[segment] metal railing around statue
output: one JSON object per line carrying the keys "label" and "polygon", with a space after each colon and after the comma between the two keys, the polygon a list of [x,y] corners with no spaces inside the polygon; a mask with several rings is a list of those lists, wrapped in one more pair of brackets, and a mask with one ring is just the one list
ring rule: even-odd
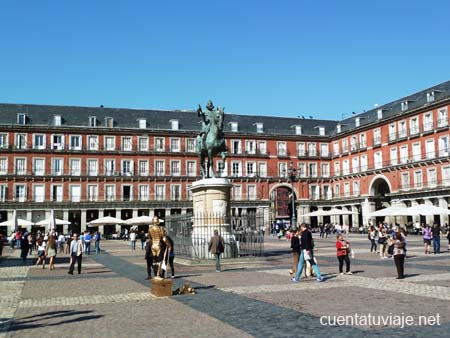
{"label": "metal railing around statue", "polygon": [[225,246],[224,258],[256,257],[264,255],[264,228],[266,225],[263,214],[254,213],[251,213],[240,216],[194,215],[190,214],[180,215],[172,215],[165,218],[165,224],[166,230],[170,237],[174,240],[176,257],[195,260],[212,259],[213,257],[208,250],[208,244],[213,234],[214,230],[218,230],[220,235],[224,238]]}

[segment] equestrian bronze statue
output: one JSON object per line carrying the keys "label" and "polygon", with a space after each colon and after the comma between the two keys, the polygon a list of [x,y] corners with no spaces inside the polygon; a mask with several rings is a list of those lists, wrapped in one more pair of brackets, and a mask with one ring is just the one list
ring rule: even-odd
{"label": "equestrian bronze statue", "polygon": [[223,131],[224,113],[224,108],[221,107],[215,108],[211,100],[209,100],[206,106],[206,112],[203,111],[200,104],[197,111],[198,117],[202,117],[202,129],[196,140],[196,151],[200,158],[200,165],[202,178],[216,177],[216,173],[213,158],[220,153],[222,160],[222,168],[225,168],[225,163],[227,148]]}

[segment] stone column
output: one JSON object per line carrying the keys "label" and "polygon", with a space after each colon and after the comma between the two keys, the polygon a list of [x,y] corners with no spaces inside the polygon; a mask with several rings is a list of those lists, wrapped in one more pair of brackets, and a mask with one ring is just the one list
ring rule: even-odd
{"label": "stone column", "polygon": [[[444,223],[447,223],[448,225],[449,219],[449,215],[447,214],[441,214],[440,217],[441,225],[442,227]],[[439,203],[439,207],[443,208],[448,209],[448,205],[447,201],[443,198],[440,198],[438,199]]]}
{"label": "stone column", "polygon": [[351,211],[355,213],[353,214],[352,215],[352,222],[351,227],[355,228],[359,228],[360,224],[359,223],[359,209],[357,205],[352,205],[351,207]]}
{"label": "stone column", "polygon": [[98,212],[98,218],[103,218],[104,216],[104,209],[99,209]]}
{"label": "stone column", "polygon": [[369,202],[368,198],[365,198],[365,199],[361,206],[362,206],[363,225],[364,227],[368,227],[370,220],[372,225],[375,225],[375,217],[370,217],[369,214],[375,211],[375,203],[371,202]]}
{"label": "stone column", "polygon": [[[63,220],[68,221],[69,219],[69,211],[68,209],[64,209],[63,212]],[[66,234],[69,232],[69,225],[63,225],[63,233]]]}
{"label": "stone column", "polygon": [[132,211],[132,218],[138,217],[138,209],[137,208],[133,208]]}
{"label": "stone column", "polygon": [[32,210],[26,210],[26,220],[32,222]]}
{"label": "stone column", "polygon": [[[317,216],[318,225],[321,224],[323,224],[323,216]],[[323,207],[318,207],[318,211],[323,211]]]}
{"label": "stone column", "polygon": [[[343,223],[345,223],[341,225],[348,225],[350,227],[351,225],[349,223],[349,215],[343,215]],[[348,210],[348,208],[344,207],[343,206],[343,210]]]}
{"label": "stone column", "polygon": [[[415,215],[413,216],[412,217],[413,222],[415,225],[418,221],[420,224],[420,215]],[[418,205],[419,203],[418,204],[417,200],[411,200],[411,205],[412,207]]]}
{"label": "stone column", "polygon": [[86,230],[86,209],[82,209],[81,212],[81,217],[80,222],[81,232],[87,231]]}
{"label": "stone column", "polygon": [[167,217],[171,215],[171,209],[170,208],[166,208],[165,211],[165,217]]}
{"label": "stone column", "polygon": [[[432,226],[434,221],[434,216],[432,215],[428,216],[426,216],[426,221],[428,225],[429,223],[431,227]],[[424,199],[425,204],[429,205],[433,205],[432,201],[429,199]]]}
{"label": "stone column", "polygon": [[197,181],[192,184],[191,188],[193,199],[193,203],[194,221],[192,235],[193,248],[192,257],[202,259],[214,257],[208,252],[208,243],[213,233],[213,231],[217,229],[225,241],[225,251],[223,255],[224,258],[234,257],[238,255],[239,247],[234,236],[231,236],[230,229],[230,195],[232,185],[226,178],[211,178]]}
{"label": "stone column", "polygon": [[[12,210],[8,210],[7,213],[7,219],[8,221],[12,221],[14,216],[14,211]],[[8,237],[15,229],[14,230],[14,225],[12,222],[7,228],[7,233]]]}

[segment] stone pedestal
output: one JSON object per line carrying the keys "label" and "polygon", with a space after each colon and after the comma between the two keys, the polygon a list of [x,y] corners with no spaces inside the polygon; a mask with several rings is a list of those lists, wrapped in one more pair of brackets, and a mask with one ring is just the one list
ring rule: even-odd
{"label": "stone pedestal", "polygon": [[192,254],[193,258],[205,259],[214,257],[208,252],[208,244],[211,237],[213,236],[214,230],[218,230],[225,242],[225,251],[221,257],[227,258],[236,256],[236,242],[230,232],[230,200],[232,184],[226,178],[211,178],[193,182],[191,189],[193,201],[193,227],[192,236],[193,250]]}
{"label": "stone pedestal", "polygon": [[172,296],[173,281],[169,279],[158,279],[154,278],[150,280],[151,288],[151,293],[157,297],[168,297]]}

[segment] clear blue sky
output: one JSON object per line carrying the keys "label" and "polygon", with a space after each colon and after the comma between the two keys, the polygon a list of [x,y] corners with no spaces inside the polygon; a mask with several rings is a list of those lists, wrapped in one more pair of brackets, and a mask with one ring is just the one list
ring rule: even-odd
{"label": "clear blue sky", "polygon": [[209,98],[233,113],[290,116],[306,115],[324,119],[340,119],[342,115],[369,109],[376,103],[382,104],[450,79],[450,1],[386,0],[369,1],[355,0],[264,0],[147,1],[79,0],[75,1],[45,0],[2,0],[0,6],[0,102],[92,106],[166,109],[195,109],[198,103],[204,105]]}

